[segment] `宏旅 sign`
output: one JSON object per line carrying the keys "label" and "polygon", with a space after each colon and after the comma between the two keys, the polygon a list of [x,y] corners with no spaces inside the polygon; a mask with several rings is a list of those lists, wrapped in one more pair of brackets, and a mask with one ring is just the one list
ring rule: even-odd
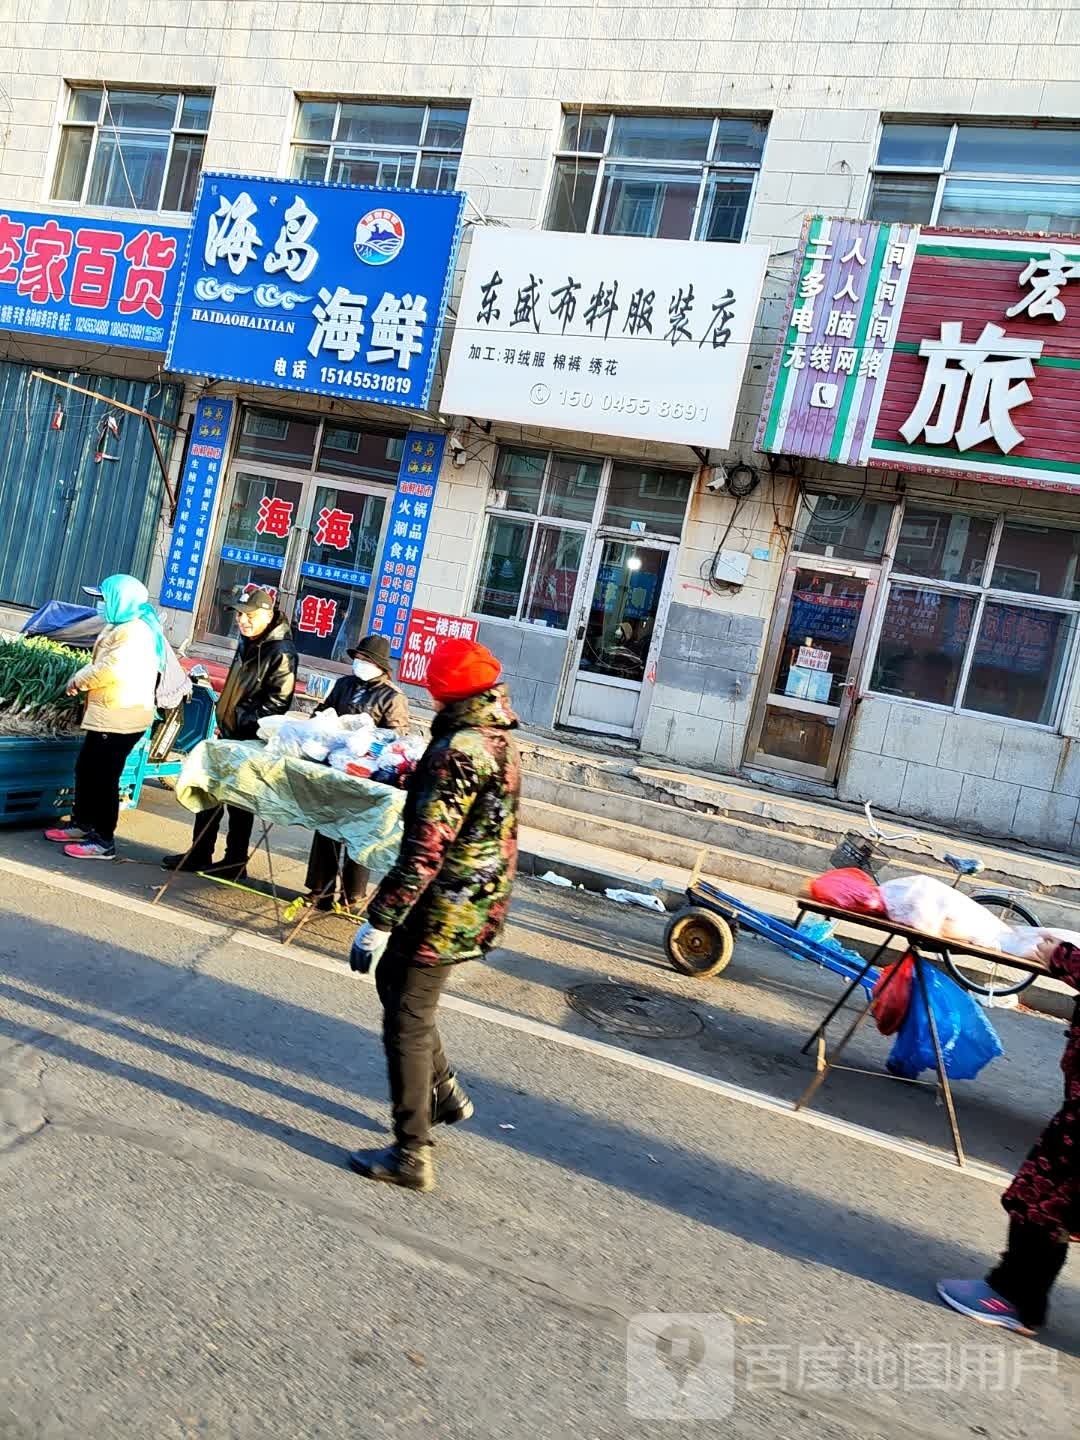
{"label": "\u5b8f\u65c5 sign", "polygon": [[164,351],[173,315],[187,230],[175,227],[6,209],[0,212],[0,329],[28,333],[43,333],[117,346]]}
{"label": "\u5b8f\u65c5 sign", "polygon": [[786,325],[773,361],[756,444],[768,453],[1049,488],[1080,485],[1080,411],[1073,379],[1080,361],[1080,246],[1075,237],[927,229],[913,225],[814,216],[808,218],[796,264]]}
{"label": "\u5b8f\u65c5 sign", "polygon": [[460,193],[348,186],[207,172],[201,182],[169,351],[169,369],[256,385],[408,407],[423,407],[428,401],[460,232],[464,198]]}

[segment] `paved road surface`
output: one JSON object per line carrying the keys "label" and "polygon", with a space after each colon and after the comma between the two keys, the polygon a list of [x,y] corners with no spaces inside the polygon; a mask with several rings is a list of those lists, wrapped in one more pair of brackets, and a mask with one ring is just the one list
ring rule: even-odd
{"label": "paved road surface", "polygon": [[[710,1313],[707,1363],[724,1372],[723,1333],[734,1334],[734,1412],[684,1432],[744,1437],[1066,1436],[1077,1408],[1080,1293],[1065,1285],[1046,1345],[969,1328],[933,1300],[935,1276],[981,1270],[1003,1227],[994,1184],[677,1080],[656,1059],[784,1095],[802,1078],[787,1032],[817,1004],[802,971],[736,976],[708,999],[658,968],[652,918],[523,886],[508,949],[495,965],[461,973],[455,993],[472,1004],[446,1011],[445,1037],[478,1100],[476,1121],[439,1139],[440,1190],[424,1198],[370,1186],[341,1167],[345,1147],[380,1139],[387,1114],[374,991],[325,960],[304,964],[230,933],[192,887],[175,914],[145,913],[135,866],[78,871],[86,890],[0,865],[0,1215],[0,1437],[341,1437],[367,1434],[537,1437],[654,1435],[657,1423],[626,1412],[626,1328],[640,1312]],[[705,1023],[698,1037],[620,1050],[561,1001],[565,985],[610,974],[691,1002]],[[1023,1095],[992,1088],[968,1104],[970,1128],[987,1137],[1001,1124],[1009,1151],[1053,1104],[1060,1026],[1009,1015]],[[870,1080],[845,1090],[887,1128],[917,1133],[938,1121],[930,1093]],[[662,1399],[673,1380],[649,1356],[645,1392]],[[120,883],[117,900],[95,894],[95,882]]]}

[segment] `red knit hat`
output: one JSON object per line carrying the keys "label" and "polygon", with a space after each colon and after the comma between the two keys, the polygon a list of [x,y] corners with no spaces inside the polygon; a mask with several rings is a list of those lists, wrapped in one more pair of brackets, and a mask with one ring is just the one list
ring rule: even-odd
{"label": "red knit hat", "polygon": [[449,639],[441,643],[433,653],[427,673],[426,686],[435,700],[441,703],[452,703],[481,693],[495,684],[501,675],[501,665],[491,652],[478,642],[465,639]]}

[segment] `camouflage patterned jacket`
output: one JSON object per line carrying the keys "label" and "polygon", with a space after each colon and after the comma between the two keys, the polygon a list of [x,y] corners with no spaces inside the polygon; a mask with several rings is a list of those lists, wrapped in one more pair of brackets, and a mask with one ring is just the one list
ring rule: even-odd
{"label": "camouflage patterned jacket", "polygon": [[432,723],[432,740],[413,777],[404,813],[404,836],[399,856],[371,902],[367,918],[379,930],[399,932],[398,945],[406,941],[420,964],[445,964],[479,957],[494,945],[504,924],[517,862],[517,830],[520,784],[520,756],[511,732],[518,724],[501,685],[482,694],[446,707]]}

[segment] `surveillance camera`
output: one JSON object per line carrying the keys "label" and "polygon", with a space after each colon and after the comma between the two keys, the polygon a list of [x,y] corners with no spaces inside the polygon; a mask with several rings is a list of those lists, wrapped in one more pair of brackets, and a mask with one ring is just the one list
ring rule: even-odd
{"label": "surveillance camera", "polygon": [[448,442],[451,452],[455,456],[464,452],[466,447],[460,431],[454,430],[448,435]]}
{"label": "surveillance camera", "polygon": [[728,474],[726,469],[721,463],[711,468],[711,473],[705,484],[705,489],[713,494],[722,492],[726,489],[728,481]]}

